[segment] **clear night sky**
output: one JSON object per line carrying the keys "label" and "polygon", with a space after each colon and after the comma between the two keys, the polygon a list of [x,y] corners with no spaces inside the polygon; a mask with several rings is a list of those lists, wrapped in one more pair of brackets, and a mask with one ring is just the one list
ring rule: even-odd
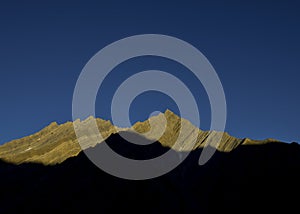
{"label": "clear night sky", "polygon": [[[0,120],[0,143],[32,134],[54,121],[61,123],[72,120],[72,102],[73,90],[81,70],[94,54],[110,43],[128,36],[150,33],[171,35],[186,41],[198,48],[208,59],[214,67],[223,85],[227,101],[228,118],[225,130],[235,137],[248,137],[256,139],[274,138],[288,142],[299,141],[300,101],[299,97],[300,87],[300,4],[295,1],[192,1],[138,1],[134,2],[122,1],[67,1],[10,1],[10,3],[0,3],[0,91],[1,103]],[[97,116],[110,119],[110,100],[113,92],[122,81],[134,73],[148,69],[160,69],[176,75],[196,92],[200,111],[202,129],[208,129],[210,122],[210,109],[205,91],[194,81],[188,70],[172,61],[156,57],[143,57],[125,62],[115,69],[104,84],[97,98]],[[162,94],[149,92],[138,97],[131,106],[130,117],[132,122],[145,119],[152,111],[170,109],[177,112],[177,108],[169,98]]]}

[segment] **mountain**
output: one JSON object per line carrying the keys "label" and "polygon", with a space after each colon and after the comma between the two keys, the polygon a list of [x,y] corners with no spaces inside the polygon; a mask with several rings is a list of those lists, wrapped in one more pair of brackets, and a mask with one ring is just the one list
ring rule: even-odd
{"label": "mountain", "polygon": [[[197,146],[178,167],[162,176],[151,179],[138,181],[121,179],[108,174],[97,167],[86,157],[85,153],[80,152],[75,156],[69,158],[59,164],[22,163],[17,165],[0,160],[0,213],[136,213],[186,213],[190,214],[197,213],[203,214],[224,213],[299,213],[298,196],[300,189],[300,146],[296,142],[291,144],[274,142],[248,145],[242,145],[248,140],[242,140],[239,145],[229,152],[217,151],[209,161],[203,166],[198,165],[198,160],[203,148]],[[113,149],[122,155],[134,159],[142,159],[155,157],[165,152],[169,149],[160,142],[155,142],[146,146],[135,145],[123,139],[120,135],[126,133],[143,141],[150,140],[127,130],[123,130],[112,134],[106,139],[106,143]],[[58,137],[58,124],[53,124],[43,133]],[[92,147],[87,148],[87,150],[97,152],[105,145],[100,143]],[[182,154],[186,151],[170,150],[175,154]],[[60,154],[57,148],[67,148],[54,146],[56,154]],[[40,133],[37,137],[42,141],[42,137]],[[37,152],[34,157],[38,157]]]}
{"label": "mountain", "polygon": [[[90,117],[83,121],[77,120],[73,122],[68,122],[58,125],[55,121],[40,131],[32,135],[6,143],[0,146],[0,159],[12,163],[18,164],[27,162],[36,163],[41,163],[45,165],[51,165],[61,163],[70,157],[77,156],[82,149],[86,149],[95,146],[95,144],[91,144],[87,136],[85,145],[79,145],[74,129],[79,124],[88,127],[90,122],[95,121],[104,140],[113,134],[122,131],[132,131],[134,130],[149,139],[157,139],[162,146],[172,148],[177,151],[189,151],[207,146],[208,142],[212,142],[219,137],[222,139],[218,145],[210,144],[222,152],[229,152],[242,145],[259,145],[277,141],[273,139],[260,140],[252,140],[247,138],[243,139],[239,139],[231,136],[227,133],[223,133],[214,131],[203,131],[192,125],[188,120],[181,118],[169,110],[166,110],[164,113],[154,116],[143,122],[138,122],[129,128],[120,128],[113,125],[108,121],[97,118]],[[178,140],[178,146],[174,146],[175,140]],[[197,139],[195,143],[191,142],[195,139]],[[179,138],[180,129],[182,134]],[[164,129],[164,133],[159,133]]]}
{"label": "mountain", "polygon": [[[142,122],[138,122],[129,128],[121,128],[113,126],[110,122],[90,117],[83,121],[78,120],[59,125],[55,122],[35,134],[5,144],[0,147],[0,213],[53,213],[57,212],[74,213],[185,213],[200,213],[204,214],[219,213],[299,213],[298,200],[297,196],[300,191],[300,145],[296,143],[283,143],[270,139],[259,141],[234,138],[226,133],[203,131],[195,127],[188,121],[167,110],[164,114],[160,114]],[[89,133],[90,123],[95,121],[107,145],[122,156],[137,160],[150,159],[170,151],[176,159],[190,152],[186,159],[173,170],[159,177],[145,180],[128,180],[115,177],[101,170],[90,161],[78,143],[74,130],[80,123]],[[92,152],[96,154],[103,149],[104,144],[100,142],[94,143],[86,135],[82,135],[83,147],[87,153]],[[205,147],[215,146],[218,150],[205,165],[198,165],[199,157]],[[139,145],[133,144],[124,139],[125,135],[131,139],[135,139],[146,144],[158,138],[158,140],[148,145]],[[208,139],[212,141],[221,136],[222,140],[219,144],[213,143],[207,144]],[[179,135],[180,126],[183,134],[174,148],[174,144]],[[193,135],[197,139],[193,147]],[[160,133],[167,128],[161,137]]]}

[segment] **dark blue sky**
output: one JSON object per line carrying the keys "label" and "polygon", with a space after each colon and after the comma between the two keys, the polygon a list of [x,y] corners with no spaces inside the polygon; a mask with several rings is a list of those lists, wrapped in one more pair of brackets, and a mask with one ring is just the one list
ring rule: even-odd
{"label": "dark blue sky", "polygon": [[[137,1],[76,1],[10,1],[10,3],[0,3],[0,95],[1,99],[0,124],[0,143],[32,134],[53,121],[60,123],[72,120],[72,96],[76,81],[83,67],[94,54],[110,43],[128,36],[150,33],[171,35],[186,41],[198,48],[208,59],[214,67],[223,85],[227,101],[228,115],[226,131],[237,137],[246,137],[261,139],[270,137],[289,142],[299,140],[300,102],[299,98],[300,86],[299,82],[300,74],[300,4],[295,1]],[[109,120],[109,103],[112,92],[124,79],[137,72],[148,69],[160,69],[178,76],[198,94],[198,104],[200,104],[201,128],[205,129],[209,127],[210,111],[206,94],[193,79],[183,67],[169,60],[152,57],[144,57],[125,62],[116,68],[108,78],[97,98],[97,115]],[[168,108],[177,111],[173,101],[161,94],[149,92],[138,97],[131,106],[130,117],[132,121],[143,120],[153,111]]]}

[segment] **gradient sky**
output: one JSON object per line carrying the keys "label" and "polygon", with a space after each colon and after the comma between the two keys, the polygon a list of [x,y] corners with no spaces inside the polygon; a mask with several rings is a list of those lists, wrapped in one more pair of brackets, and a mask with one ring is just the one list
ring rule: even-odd
{"label": "gradient sky", "polygon": [[[119,1],[11,1],[0,4],[0,95],[1,99],[0,124],[0,144],[18,138],[34,133],[54,121],[61,123],[72,120],[72,97],[76,81],[82,69],[91,57],[101,49],[112,42],[132,35],[149,33],[170,35],[185,40],[200,50],[208,59],[214,67],[223,85],[226,97],[228,114],[226,129],[231,135],[242,138],[247,137],[257,139],[274,138],[288,142],[300,141],[299,123],[300,119],[299,81],[300,75],[300,4],[294,1]],[[201,123],[200,128],[205,129],[209,128],[210,110],[206,93],[198,82],[194,80],[187,69],[175,62],[157,57],[141,57],[123,63],[114,70],[104,83],[98,94],[96,107],[98,116],[110,120],[110,101],[114,90],[129,76],[140,71],[150,69],[161,69],[177,76],[195,92],[200,109]],[[177,112],[176,104],[169,98],[159,93],[150,92],[141,95],[131,104],[130,115],[132,122],[145,119],[152,111],[170,109]]]}

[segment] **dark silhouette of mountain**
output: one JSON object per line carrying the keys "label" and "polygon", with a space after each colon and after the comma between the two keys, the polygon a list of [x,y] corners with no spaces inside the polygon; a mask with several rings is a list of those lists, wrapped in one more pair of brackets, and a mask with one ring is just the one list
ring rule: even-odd
{"label": "dark silhouette of mountain", "polygon": [[[195,148],[179,166],[170,172],[160,177],[152,179],[137,181],[121,179],[110,175],[98,168],[81,151],[76,157],[71,157],[59,164],[53,165],[46,165],[35,163],[25,163],[16,165],[2,161],[0,163],[0,213],[55,213],[59,212],[72,213],[203,213],[299,213],[298,198],[300,191],[300,146],[296,143],[289,144],[274,142],[270,142],[266,144],[239,146],[230,152],[217,151],[205,165],[199,167],[198,160],[203,148]],[[158,156],[170,149],[159,142],[144,146],[130,144],[117,134],[113,134],[105,141],[112,149],[132,159],[146,159]],[[94,147],[88,149],[95,152],[104,145],[98,144]],[[133,136],[143,141],[142,136]],[[179,156],[180,151],[172,151]]]}

